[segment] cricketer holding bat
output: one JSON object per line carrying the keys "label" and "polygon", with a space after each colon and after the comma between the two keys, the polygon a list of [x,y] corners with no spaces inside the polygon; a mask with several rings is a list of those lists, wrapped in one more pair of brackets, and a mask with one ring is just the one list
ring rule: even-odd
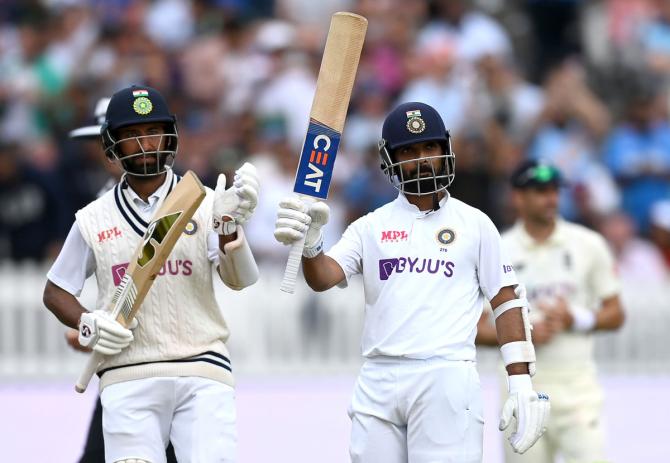
{"label": "cricketer holding bat", "polygon": [[[620,283],[615,271],[614,259],[603,237],[583,226],[565,221],[557,215],[561,174],[557,168],[545,162],[529,160],[519,165],[512,175],[513,201],[519,215],[519,221],[502,235],[503,242],[513,256],[513,264],[521,280],[528,290],[528,298],[534,310],[531,315],[538,359],[541,367],[534,382],[552,397],[552,420],[542,441],[524,455],[505,454],[507,463],[552,463],[559,454],[566,462],[583,463],[605,461],[603,428],[601,414],[603,394],[597,378],[593,355],[595,330],[615,330],[622,326],[625,317],[619,297]],[[486,345],[495,343],[495,332],[486,312],[480,321],[477,342]]]}
{"label": "cricketer holding bat", "polygon": [[[107,356],[99,368],[106,462],[166,462],[165,446],[171,439],[178,461],[231,462],[236,460],[236,420],[232,371],[226,344],[229,332],[214,296],[212,272],[215,266],[220,279],[230,288],[238,290],[253,284],[258,279],[258,270],[241,226],[249,219],[257,204],[259,186],[255,168],[247,163],[237,170],[232,188],[225,189],[225,177],[220,174],[215,191],[207,189],[207,194],[170,254],[129,329],[122,326],[105,311],[119,282],[153,215],[180,179],[172,170],[178,143],[176,119],[170,112],[162,95],[150,87],[133,86],[119,91],[112,96],[101,131],[103,147],[108,158],[119,163],[125,172],[114,188],[79,211],[61,252],[48,273],[43,302],[64,324],[79,330],[79,344]],[[87,278],[94,274],[98,285],[97,311],[87,311],[77,300]]]}
{"label": "cricketer holding bat", "polygon": [[509,441],[516,452],[526,452],[544,432],[549,414],[548,396],[534,391],[531,381],[535,358],[527,316],[527,302],[493,223],[485,214],[449,195],[447,189],[454,179],[455,158],[451,148],[450,137],[439,114],[429,105],[415,102],[402,104],[390,113],[383,124],[380,152],[383,171],[400,193],[396,199],[351,224],[337,244],[324,255],[321,228],[328,222],[329,208],[324,202],[308,203],[292,196],[280,202],[274,237],[288,245],[306,235],[302,264],[306,281],[315,291],[324,291],[336,285],[345,285],[355,273],[363,276],[366,305],[361,351],[366,359],[357,380],[349,412],[352,422],[350,453],[353,462],[378,463],[427,462],[481,463],[483,440],[483,412],[481,390],[475,363],[475,334],[485,297],[495,309],[498,338],[509,377],[509,397],[503,407],[500,429],[515,428]]}

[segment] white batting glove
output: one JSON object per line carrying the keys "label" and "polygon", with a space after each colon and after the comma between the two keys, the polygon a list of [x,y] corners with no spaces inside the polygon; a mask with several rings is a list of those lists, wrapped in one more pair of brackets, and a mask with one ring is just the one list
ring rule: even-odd
{"label": "white batting glove", "polygon": [[291,196],[280,201],[274,235],[277,240],[286,245],[291,245],[305,236],[305,244],[302,255],[309,258],[314,257],[322,251],[323,245],[323,237],[321,229],[329,220],[330,209],[326,203],[321,201],[311,202],[306,202],[295,196]]}
{"label": "white batting glove", "polygon": [[511,445],[514,451],[521,454],[525,452],[545,433],[550,414],[550,405],[548,396],[543,393],[538,393],[533,390],[530,375],[509,375],[509,396],[503,407],[499,427],[501,431],[506,430],[514,417],[516,421],[509,439]]}
{"label": "white batting glove", "polygon": [[230,188],[226,189],[226,177],[223,173],[218,175],[213,208],[213,228],[218,234],[227,235],[233,234],[236,230],[236,225],[242,225],[251,217],[258,203],[259,189],[259,183],[256,169],[251,163],[247,162],[235,172],[233,184]]}
{"label": "white batting glove", "polygon": [[112,355],[117,354],[127,347],[134,338],[131,330],[137,327],[137,320],[133,319],[129,328],[125,328],[111,316],[108,312],[100,311],[82,313],[79,325],[79,334],[78,339],[79,343],[82,347],[91,349],[105,355]]}

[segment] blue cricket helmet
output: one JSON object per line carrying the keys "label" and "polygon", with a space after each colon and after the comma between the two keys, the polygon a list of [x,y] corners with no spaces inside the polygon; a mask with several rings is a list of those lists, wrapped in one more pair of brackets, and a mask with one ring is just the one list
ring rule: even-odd
{"label": "blue cricket helmet", "polygon": [[[419,102],[407,102],[400,105],[390,112],[383,123],[382,132],[382,138],[379,143],[379,150],[382,163],[381,167],[393,185],[403,193],[414,194],[432,194],[446,189],[453,182],[455,169],[455,156],[451,147],[451,138],[439,113],[430,105]],[[429,141],[436,141],[443,147],[443,154],[439,156],[444,161],[441,170],[432,172],[432,178],[430,182],[416,178],[404,178],[401,166],[412,163],[419,164],[420,159],[413,159],[400,162],[396,161],[393,154],[395,150],[404,146]]]}
{"label": "blue cricket helmet", "polygon": [[[131,175],[142,176],[149,176],[161,174],[172,167],[178,148],[178,136],[175,116],[169,112],[167,103],[163,96],[156,90],[147,86],[132,85],[117,92],[111,97],[101,129],[102,141],[106,156],[111,160],[118,160],[126,172]],[[133,137],[129,139],[119,139],[117,135],[118,129],[132,125],[147,123],[160,123],[165,125],[165,134],[161,135],[161,140],[156,151],[146,152],[142,146],[140,139],[148,137]],[[143,171],[132,167],[131,161],[133,157],[155,155],[158,161],[152,168],[147,168],[146,162]],[[119,143],[135,139],[140,152],[124,157],[119,150]]]}

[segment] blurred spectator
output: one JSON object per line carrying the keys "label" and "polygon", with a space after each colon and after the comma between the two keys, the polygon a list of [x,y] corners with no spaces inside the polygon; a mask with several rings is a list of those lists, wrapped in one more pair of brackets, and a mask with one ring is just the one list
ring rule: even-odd
{"label": "blurred spectator", "polygon": [[[344,221],[347,225],[362,216],[378,208],[392,200],[397,196],[397,192],[384,176],[378,173],[381,162],[377,143],[369,145],[363,152],[363,160],[358,169],[354,170],[348,182],[344,185],[342,193],[347,209]],[[376,133],[381,133],[381,127],[379,127]]]}
{"label": "blurred spectator", "polygon": [[466,81],[460,78],[455,69],[457,62],[455,44],[444,38],[436,39],[416,49],[417,61],[414,78],[408,82],[404,90],[398,98],[397,103],[420,101],[428,101],[440,114],[447,128],[453,135],[457,135],[464,128],[468,114],[468,106],[470,102],[470,96]]}
{"label": "blurred spectator", "polygon": [[352,106],[355,105],[356,111],[347,119],[342,140],[344,147],[360,162],[356,163],[367,165],[366,152],[371,146],[376,147],[386,113],[390,103],[390,96],[377,82],[369,81],[356,86],[352,98]]}
{"label": "blurred spectator", "polygon": [[542,89],[525,81],[515,67],[510,58],[496,55],[486,55],[477,61],[478,80],[475,89],[474,102],[473,106],[478,112],[478,118],[481,125],[487,120],[493,119],[515,140],[519,143],[527,142],[530,132],[544,105],[544,98]]}
{"label": "blurred spectator", "polygon": [[651,229],[650,233],[651,239],[660,250],[664,258],[668,269],[670,270],[670,199],[664,199],[653,204],[651,211]]}
{"label": "blurred spectator", "polygon": [[297,31],[292,24],[276,20],[262,25],[259,29],[256,36],[256,46],[267,55],[271,63],[267,76],[267,80],[262,87],[256,97],[254,113],[259,120],[279,118],[285,121],[289,141],[294,148],[299,149],[304,139],[314,92],[316,88],[316,78],[309,61],[309,56],[303,51],[296,49]]}
{"label": "blurred spectator", "polygon": [[619,198],[616,186],[607,170],[600,164],[597,156],[600,141],[607,133],[609,126],[609,115],[605,106],[589,88],[583,68],[574,61],[569,60],[560,64],[549,72],[545,84],[545,106],[537,122],[537,130],[529,148],[529,158],[534,159],[544,159],[558,167],[564,174],[570,185],[561,191],[560,214],[568,220],[586,223],[591,222],[591,217],[608,213],[618,208]]}
{"label": "blurred spectator", "polygon": [[543,80],[543,73],[562,61],[567,57],[581,52],[578,30],[579,8],[585,2],[581,0],[525,0],[526,7],[532,28],[531,45],[535,52],[531,63],[531,78],[534,82]]}
{"label": "blurred spectator", "polygon": [[615,258],[618,274],[623,281],[634,282],[663,283],[667,281],[668,273],[663,256],[657,247],[647,241],[636,236],[635,224],[629,216],[621,212],[616,212],[604,218],[600,226],[600,231],[608,242],[613,252]]}
{"label": "blurred spectator", "polygon": [[63,194],[52,177],[34,168],[22,160],[23,153],[16,144],[0,144],[0,258],[9,258],[13,260],[32,260],[39,261],[57,256],[63,238],[67,232],[66,223],[71,218],[64,216],[69,198]]}
{"label": "blurred spectator", "polygon": [[651,0],[651,3],[654,8],[654,15],[650,17],[648,21],[640,25],[639,30],[640,40],[644,58],[649,69],[661,73],[670,78],[670,1],[666,0]]}
{"label": "blurred spectator", "polygon": [[649,233],[649,210],[653,202],[666,197],[670,191],[668,180],[670,180],[670,126],[664,114],[665,99],[656,82],[643,75],[638,82],[631,83],[637,86],[633,90],[628,103],[624,120],[615,127],[605,144],[604,153],[604,161],[615,177],[623,194],[623,208],[634,220],[641,233],[645,234]]}
{"label": "blurred spectator", "polygon": [[471,0],[435,0],[436,17],[420,30],[417,39],[417,49],[419,50],[430,45],[436,41],[442,41],[446,40],[454,43],[456,60],[467,63],[473,63],[484,55],[509,55],[512,51],[511,42],[507,32],[496,20],[470,7]]}

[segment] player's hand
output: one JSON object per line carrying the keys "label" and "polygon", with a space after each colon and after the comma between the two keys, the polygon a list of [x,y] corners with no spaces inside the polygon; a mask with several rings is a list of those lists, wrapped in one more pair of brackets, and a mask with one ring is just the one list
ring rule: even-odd
{"label": "player's hand", "polygon": [[545,320],[540,320],[538,321],[534,321],[532,325],[532,341],[535,346],[543,345],[549,343],[557,333],[557,330]]}
{"label": "player's hand", "polygon": [[234,233],[237,225],[242,225],[251,217],[258,203],[259,189],[259,183],[256,169],[251,163],[247,162],[235,172],[233,184],[230,188],[226,189],[226,178],[225,174],[219,174],[215,191],[213,210],[213,227],[216,232],[223,235],[229,235]]}
{"label": "player's hand", "polygon": [[112,318],[108,312],[101,311],[83,313],[79,323],[79,331],[78,342],[84,348],[88,348],[105,355],[112,355],[117,354],[127,347],[134,338],[132,331],[138,324],[136,319],[133,320],[128,328],[123,327],[119,322]]}
{"label": "player's hand", "polygon": [[65,339],[67,344],[73,349],[81,352],[90,353],[92,349],[83,347],[79,342],[78,338],[79,334],[78,330],[68,329],[65,333]]}
{"label": "player's hand", "polygon": [[322,240],[322,233],[321,228],[328,222],[330,211],[329,207],[326,203],[321,201],[311,202],[306,202],[295,196],[291,196],[283,199],[279,204],[277,218],[274,235],[277,240],[285,245],[289,245],[303,238],[306,232],[305,243],[305,249],[313,248],[319,245]]}
{"label": "player's hand", "polygon": [[509,380],[509,396],[503,407],[499,427],[501,431],[507,429],[514,417],[515,421],[509,440],[514,451],[521,454],[527,451],[545,432],[550,413],[550,405],[548,396],[543,393],[538,393],[534,391],[529,375],[510,375]]}

